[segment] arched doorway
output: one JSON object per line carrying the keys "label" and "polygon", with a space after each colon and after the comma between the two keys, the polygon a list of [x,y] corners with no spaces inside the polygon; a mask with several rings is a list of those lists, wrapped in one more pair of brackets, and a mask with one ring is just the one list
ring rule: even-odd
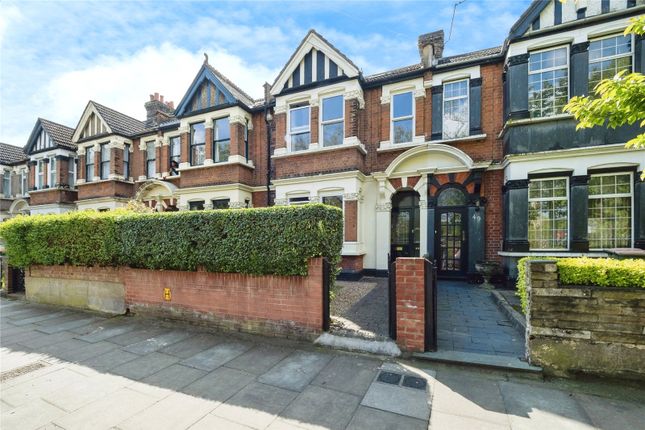
{"label": "arched doorway", "polygon": [[436,202],[435,233],[435,252],[437,263],[438,274],[448,277],[461,277],[466,275],[468,264],[467,258],[468,254],[467,239],[467,197],[461,186],[454,184],[449,184],[439,191]]}
{"label": "arched doorway", "polygon": [[392,199],[391,222],[391,247],[390,254],[392,260],[398,257],[420,257],[420,224],[419,195],[416,191],[410,190],[400,191],[393,195]]}

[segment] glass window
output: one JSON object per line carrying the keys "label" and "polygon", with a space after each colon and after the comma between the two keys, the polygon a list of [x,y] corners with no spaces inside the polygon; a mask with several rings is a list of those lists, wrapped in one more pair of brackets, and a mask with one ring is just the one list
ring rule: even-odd
{"label": "glass window", "polygon": [[611,79],[616,74],[624,70],[631,73],[632,67],[632,39],[631,35],[620,35],[591,41],[589,47],[589,91],[592,92],[596,85],[603,79]]}
{"label": "glass window", "polygon": [[93,180],[94,176],[94,147],[88,147],[86,150],[86,173],[85,178],[86,182],[90,182]]}
{"label": "glass window", "polygon": [[110,149],[109,144],[102,144],[100,147],[100,179],[108,179],[109,175],[110,167]]}
{"label": "glass window", "polygon": [[201,201],[197,201],[189,202],[189,210],[193,211],[196,210],[204,210],[204,206],[205,202],[203,200]]}
{"label": "glass window", "polygon": [[449,139],[459,138],[469,135],[469,87],[468,80],[463,80],[444,84],[443,105],[443,139]]}
{"label": "glass window", "polygon": [[310,127],[310,107],[307,106],[290,109],[289,114],[290,133],[291,151],[307,150],[311,142]]}
{"label": "glass window", "polygon": [[335,195],[331,196],[323,196],[322,199],[322,203],[328,205],[336,207],[342,210],[343,208],[343,196],[341,195]]}
{"label": "glass window", "polygon": [[568,100],[568,51],[565,47],[530,54],[529,61],[528,91],[529,107],[531,117],[546,117],[556,115],[562,113],[562,109]]}
{"label": "glass window", "polygon": [[562,178],[546,179],[531,180],[529,186],[529,223],[528,230],[530,249],[535,250],[568,249],[568,178]]}
{"label": "glass window", "polygon": [[405,143],[412,142],[413,134],[413,121],[414,117],[413,112],[413,101],[412,92],[407,92],[405,93],[397,94],[392,97],[392,137],[393,143]]}
{"label": "glass window", "polygon": [[632,173],[623,174],[601,175],[591,175],[589,183],[588,228],[590,249],[632,247]]}
{"label": "glass window", "polygon": [[305,196],[301,197],[295,197],[289,198],[289,204],[292,205],[300,205],[309,203],[309,201],[310,201],[308,196]]}
{"label": "glass window", "polygon": [[130,145],[128,144],[124,144],[123,163],[123,168],[124,176],[125,180],[128,180],[130,176]]}
{"label": "glass window", "polygon": [[23,170],[21,174],[21,195],[26,195],[28,190],[28,172]]}
{"label": "glass window", "polygon": [[170,138],[170,149],[169,172],[171,176],[178,175],[178,171],[179,165],[181,161],[181,139],[179,135],[174,137]]}
{"label": "glass window", "polygon": [[323,146],[333,146],[342,144],[344,136],[344,120],[343,116],[344,106],[344,100],[342,95],[330,97],[322,99],[322,116],[321,118]]}
{"label": "glass window", "polygon": [[49,174],[48,185],[51,189],[52,188],[58,185],[57,176],[57,159],[54,157],[50,157],[49,160]]}
{"label": "glass window", "polygon": [[437,206],[462,206],[466,204],[466,197],[464,193],[460,189],[453,187],[447,188],[441,191],[438,197],[437,202]]}
{"label": "glass window", "polygon": [[228,209],[229,207],[230,199],[213,199],[212,202],[213,209]]}
{"label": "glass window", "polygon": [[155,142],[151,141],[146,143],[146,174],[147,178],[156,178],[156,151]]}
{"label": "glass window", "polygon": [[213,139],[213,150],[214,162],[224,162],[228,161],[230,153],[230,130],[229,117],[226,117],[215,120],[214,124]]}
{"label": "glass window", "polygon": [[249,131],[248,118],[245,123],[244,132],[245,158],[247,162],[249,159]]}
{"label": "glass window", "polygon": [[204,164],[205,156],[205,123],[199,123],[191,125],[191,140],[190,161],[191,165],[196,166]]}
{"label": "glass window", "polygon": [[68,185],[70,188],[74,188],[76,183],[76,174],[77,164],[76,166],[77,160],[73,157],[69,157],[68,160]]}
{"label": "glass window", "polygon": [[11,171],[9,170],[4,170],[3,175],[3,195],[6,199],[11,197]]}

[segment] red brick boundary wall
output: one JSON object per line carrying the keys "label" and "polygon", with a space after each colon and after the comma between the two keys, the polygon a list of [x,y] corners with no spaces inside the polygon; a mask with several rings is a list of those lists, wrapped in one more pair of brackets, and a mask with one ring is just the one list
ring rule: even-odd
{"label": "red brick boundary wall", "polygon": [[[99,310],[87,303],[97,303],[96,296],[105,292],[104,286],[108,281],[115,286],[122,286],[121,295],[124,305],[130,312],[197,321],[208,325],[233,330],[270,335],[309,338],[323,330],[323,262],[321,257],[309,260],[307,276],[250,275],[235,273],[224,273],[148,270],[144,269],[61,266],[39,266],[26,270],[26,286],[28,299],[41,302]],[[112,301],[119,298],[117,294]]]}
{"label": "red brick boundary wall", "polygon": [[396,324],[397,344],[404,350],[411,352],[422,352],[425,348],[425,283],[424,258],[397,258],[396,263]]}

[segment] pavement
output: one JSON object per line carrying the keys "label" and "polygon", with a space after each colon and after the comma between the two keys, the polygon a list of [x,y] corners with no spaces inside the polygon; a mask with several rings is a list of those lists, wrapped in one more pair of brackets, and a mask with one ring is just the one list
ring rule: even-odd
{"label": "pavement", "polygon": [[378,356],[359,355],[318,348],[309,343],[213,331],[176,322],[143,319],[137,316],[107,318],[100,315],[4,299],[0,299],[0,426],[3,430],[56,429],[365,429],[421,429],[488,428],[493,429],[556,428],[579,429],[599,428],[614,429],[641,428],[645,420],[645,389],[626,383],[549,381],[489,370],[470,369],[410,360],[387,360]]}

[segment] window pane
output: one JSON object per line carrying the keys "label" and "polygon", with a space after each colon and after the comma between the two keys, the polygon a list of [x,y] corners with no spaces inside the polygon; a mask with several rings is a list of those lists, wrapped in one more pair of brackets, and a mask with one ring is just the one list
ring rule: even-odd
{"label": "window pane", "polygon": [[532,117],[545,117],[561,113],[568,100],[568,69],[567,52],[566,48],[559,48],[553,50],[530,54],[529,63],[529,84],[528,88],[529,108]]}
{"label": "window pane", "polygon": [[146,145],[146,156],[147,160],[154,160],[156,156],[155,150],[155,146],[154,142],[147,142]]}
{"label": "window pane", "polygon": [[343,199],[342,195],[337,195],[339,196],[323,196],[322,199],[322,203],[328,205],[336,207],[342,210],[343,206]]}
{"label": "window pane", "polygon": [[205,145],[197,145],[191,147],[191,164],[194,165],[202,165],[204,164],[205,156]]}
{"label": "window pane", "polygon": [[309,119],[310,121],[309,106],[290,110],[290,128],[292,132],[296,132],[302,130],[309,130]]}
{"label": "window pane", "polygon": [[222,141],[216,142],[215,151],[215,162],[224,162],[228,161],[230,153],[230,140],[226,140]]}
{"label": "window pane", "polygon": [[595,249],[602,249],[632,246],[632,218],[632,207],[631,174],[619,174],[617,175],[604,175],[592,176],[589,181],[590,185],[588,208],[588,229],[590,248]]}
{"label": "window pane", "polygon": [[230,199],[214,199],[216,200],[212,200],[212,203],[213,209],[225,209],[229,208],[229,205]]}
{"label": "window pane", "polygon": [[191,125],[191,134],[192,144],[201,144],[205,143],[205,127],[204,123],[199,123]]}
{"label": "window pane", "polygon": [[456,188],[445,188],[439,195],[437,201],[437,206],[460,206],[466,204],[466,197],[462,191]]}
{"label": "window pane", "polygon": [[412,92],[405,92],[407,93],[397,94],[392,97],[393,109],[393,118],[397,118],[409,116],[412,116]]}
{"label": "window pane", "polygon": [[195,201],[193,202],[189,202],[189,210],[204,210],[204,201]]}
{"label": "window pane", "polygon": [[180,156],[181,147],[180,138],[181,137],[177,136],[170,139],[171,158],[172,157],[176,157]]}
{"label": "window pane", "polygon": [[444,102],[443,129],[443,137],[447,139],[468,136],[469,132],[469,120],[468,116],[469,112],[468,105],[468,98],[459,98],[450,100]]}
{"label": "window pane", "polygon": [[308,150],[310,142],[310,134],[308,131],[307,133],[295,134],[291,136],[291,147],[292,151]]}
{"label": "window pane", "polygon": [[568,245],[568,211],[567,180],[563,179],[553,179],[537,180],[529,182],[529,241],[531,249],[566,249]]}
{"label": "window pane", "polygon": [[394,143],[406,143],[412,141],[412,122],[411,118],[406,120],[401,120],[393,121],[393,137]]}
{"label": "window pane", "polygon": [[230,139],[230,134],[229,117],[224,117],[226,118],[216,119],[214,126],[214,140],[221,140]]}
{"label": "window pane", "polygon": [[344,128],[344,122],[336,122],[338,123],[324,124],[323,127],[323,146],[332,146],[339,145],[343,143]]}
{"label": "window pane", "polygon": [[336,96],[323,99],[323,116],[322,120],[327,121],[337,119],[342,119],[343,109],[343,95],[338,95],[340,96]]}

